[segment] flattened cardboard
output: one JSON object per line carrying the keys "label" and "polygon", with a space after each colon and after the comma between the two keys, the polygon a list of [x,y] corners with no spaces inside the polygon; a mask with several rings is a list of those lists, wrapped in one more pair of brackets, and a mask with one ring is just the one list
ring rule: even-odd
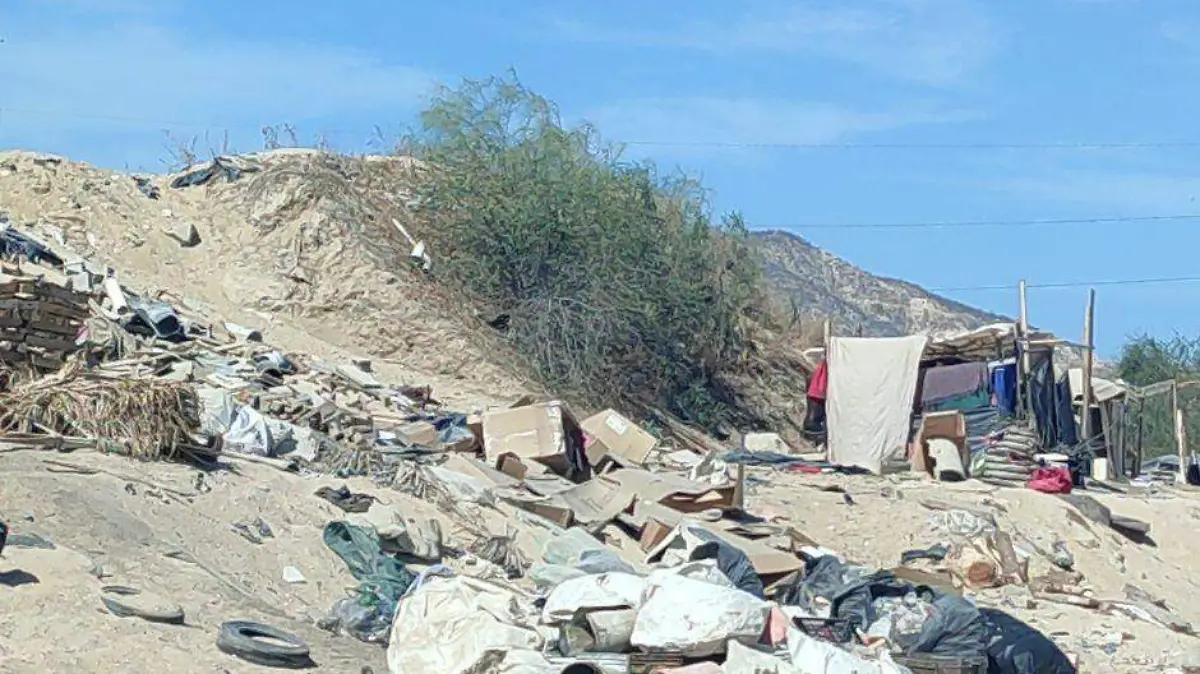
{"label": "flattened cardboard", "polygon": [[682,512],[694,513],[714,508],[729,509],[733,504],[735,493],[735,484],[718,487],[693,481],[683,477],[667,474],[654,474],[643,470],[627,469],[619,469],[606,474],[604,479],[614,482],[627,491],[641,499],[661,504]]}
{"label": "flattened cardboard", "polygon": [[654,436],[614,410],[608,409],[583,421],[581,427],[593,440],[587,451],[589,463],[596,466],[606,453],[620,458],[640,466],[644,464],[647,458],[657,445],[658,441]]}
{"label": "flattened cardboard", "polygon": [[559,493],[558,497],[574,512],[576,520],[584,524],[594,524],[610,522],[633,505],[636,495],[600,479],[594,479]]}

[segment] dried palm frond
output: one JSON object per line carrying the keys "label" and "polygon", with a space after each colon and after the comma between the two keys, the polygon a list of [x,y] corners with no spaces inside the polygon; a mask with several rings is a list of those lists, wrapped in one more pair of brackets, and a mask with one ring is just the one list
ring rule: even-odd
{"label": "dried palm frond", "polygon": [[199,427],[199,403],[194,389],[184,383],[145,379],[117,379],[89,375],[76,366],[69,366],[57,374],[18,383],[8,391],[0,392],[0,428],[18,433],[45,433],[81,438],[91,438],[110,443],[116,452],[143,459],[176,459],[191,442],[189,435]]}

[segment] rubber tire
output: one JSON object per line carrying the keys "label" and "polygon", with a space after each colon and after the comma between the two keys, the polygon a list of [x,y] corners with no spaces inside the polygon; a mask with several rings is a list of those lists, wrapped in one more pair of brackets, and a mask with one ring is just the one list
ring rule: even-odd
{"label": "rubber tire", "polygon": [[[254,664],[271,667],[294,669],[314,668],[315,664],[311,658],[309,646],[298,637],[266,625],[250,621],[229,621],[221,625],[217,639],[217,648],[223,652]],[[265,637],[274,641],[268,642],[260,641],[254,637]]]}
{"label": "rubber tire", "polygon": [[141,591],[135,588],[124,586],[113,585],[101,587],[101,601],[110,612],[119,617],[137,617],[150,622],[181,625],[185,623],[185,614],[181,608],[176,606],[158,611],[147,610],[122,602],[118,597],[133,597],[142,595]]}

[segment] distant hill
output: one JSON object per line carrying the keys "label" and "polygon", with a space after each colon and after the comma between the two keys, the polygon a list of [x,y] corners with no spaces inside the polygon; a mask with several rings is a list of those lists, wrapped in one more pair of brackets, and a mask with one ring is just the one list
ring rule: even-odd
{"label": "distant hill", "polygon": [[750,236],[764,259],[764,271],[769,289],[775,301],[786,307],[794,303],[802,319],[823,320],[827,317],[833,320],[836,334],[853,335],[861,328],[863,336],[897,336],[925,331],[932,332],[965,330],[1008,319],[937,295],[909,282],[876,276],[813,245],[799,236],[786,232],[773,230],[753,232]]}

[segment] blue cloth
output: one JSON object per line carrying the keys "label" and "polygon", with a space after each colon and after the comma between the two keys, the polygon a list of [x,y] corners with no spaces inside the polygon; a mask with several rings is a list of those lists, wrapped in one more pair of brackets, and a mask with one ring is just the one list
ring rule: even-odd
{"label": "blue cloth", "polygon": [[992,389],[996,397],[996,405],[1003,415],[1015,416],[1017,405],[1016,383],[1017,379],[1017,365],[1013,363],[996,367],[992,373]]}

